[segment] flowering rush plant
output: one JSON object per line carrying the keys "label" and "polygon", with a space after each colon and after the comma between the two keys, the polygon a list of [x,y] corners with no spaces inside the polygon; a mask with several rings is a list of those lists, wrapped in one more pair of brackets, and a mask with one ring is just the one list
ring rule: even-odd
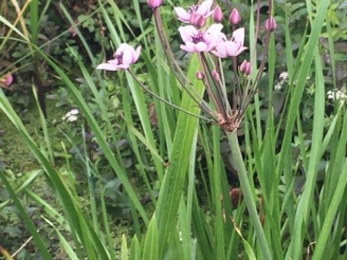
{"label": "flowering rush plant", "polygon": [[[197,54],[199,58],[200,68],[196,73],[197,78],[203,81],[209,98],[208,102],[196,97],[193,86],[187,79],[176,61],[170,48],[168,38],[165,34],[161,18],[160,8],[163,4],[163,0],[147,0],[148,5],[153,9],[156,28],[164,51],[170,66],[183,88],[190,95],[205,114],[209,115],[209,119],[219,125],[223,131],[229,133],[238,129],[247,108],[251,102],[256,92],[257,83],[262,75],[266,60],[264,58],[256,71],[255,61],[250,62],[246,59],[239,63],[239,56],[248,49],[244,44],[246,29],[239,26],[243,18],[235,7],[230,13],[228,21],[234,32],[229,36],[223,33],[223,13],[219,5],[215,5],[213,0],[206,0],[196,5],[187,8],[179,7],[174,8],[178,20],[184,23],[178,28],[182,41],[180,47],[184,52]],[[97,66],[97,69],[112,71],[128,70],[136,80],[144,89],[164,102],[169,103],[152,92],[139,81],[129,67],[140,58],[141,46],[136,48],[126,43],[122,43],[114,54],[112,59]],[[222,59],[230,59],[232,63],[233,73],[227,74],[232,76],[233,87],[231,103],[227,92],[227,88],[222,65]],[[267,53],[271,33],[276,29],[276,22],[269,12],[269,17],[263,24],[266,31],[266,40],[263,52]],[[257,23],[255,35],[257,39],[261,25]],[[269,10],[273,9],[272,4],[269,0]],[[258,0],[258,10],[260,5]],[[172,105],[178,109],[179,107]]]}
{"label": "flowering rush plant", "polygon": [[[269,17],[260,24],[260,0],[257,3],[257,16],[254,34],[255,38],[253,42],[257,42],[258,37],[261,27],[266,32],[261,63],[257,64],[255,58],[256,51],[252,46],[251,53],[252,60],[247,59],[247,52],[248,48],[245,43],[245,36],[248,30],[241,26],[242,18],[237,9],[232,10],[227,21],[232,29],[230,36],[223,31],[225,25],[223,21],[224,15],[221,8],[212,0],[201,1],[201,3],[187,8],[175,6],[174,11],[182,25],[177,28],[181,38],[180,49],[191,55],[198,56],[199,66],[195,74],[197,79],[204,83],[206,94],[202,97],[199,93],[200,89],[193,85],[186,76],[173,54],[161,17],[162,0],[147,0],[148,5],[152,8],[155,25],[161,45],[169,66],[177,81],[201,110],[205,116],[193,115],[213,122],[223,130],[228,140],[232,159],[239,178],[240,186],[247,209],[265,259],[272,259],[270,250],[257,209],[251,183],[242,156],[237,136],[237,130],[240,126],[246,111],[257,91],[257,84],[263,74],[271,35],[276,27],[275,19],[271,16],[272,0],[268,2]],[[177,164],[173,162],[174,167],[169,166],[160,192],[157,213],[160,235],[167,243],[170,236],[170,229],[178,210],[186,172],[187,161],[182,160],[183,166],[178,171],[181,177],[177,177]],[[139,59],[141,47],[133,47],[123,42],[119,47],[111,60],[106,63],[100,64],[97,68],[111,71],[126,70],[142,88],[165,103],[169,102],[151,91],[148,87],[144,86],[131,69],[131,65]],[[179,142],[178,151],[174,150],[173,155],[180,159],[183,146]],[[223,60],[229,60],[232,64],[230,73],[225,67]],[[170,204],[160,203],[163,201],[170,201]],[[181,136],[185,138],[188,135],[184,132]],[[170,104],[176,108],[182,111],[180,107]],[[241,61],[240,55],[246,56]],[[191,114],[188,110],[183,112]],[[182,131],[188,130],[185,127]]]}

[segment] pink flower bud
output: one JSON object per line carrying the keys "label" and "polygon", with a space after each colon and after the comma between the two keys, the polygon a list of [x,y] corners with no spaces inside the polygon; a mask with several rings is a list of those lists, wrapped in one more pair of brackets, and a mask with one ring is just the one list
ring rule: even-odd
{"label": "pink flower bud", "polygon": [[275,30],[277,26],[275,19],[272,16],[266,20],[265,23],[265,29],[271,32]]}
{"label": "pink flower bud", "polygon": [[195,13],[191,15],[190,19],[190,23],[194,25],[198,28],[200,28],[204,26],[205,26],[206,22],[206,18],[205,18],[202,16],[196,13]]}
{"label": "pink flower bud", "polygon": [[74,27],[71,26],[69,29],[69,31],[72,37],[75,37],[77,34],[77,32]]}
{"label": "pink flower bud", "polygon": [[231,24],[236,25],[241,21],[241,17],[237,9],[235,8],[234,7],[231,13],[230,12],[229,20]]}
{"label": "pink flower bud", "polygon": [[147,4],[153,9],[155,9],[161,6],[163,1],[164,0],[147,0]]}
{"label": "pink flower bud", "polygon": [[213,78],[217,81],[221,80],[220,79],[220,74],[215,70],[213,70],[212,73]]}
{"label": "pink flower bud", "polygon": [[4,78],[0,78],[0,85],[4,85],[5,87],[9,87],[12,83],[13,82],[13,78],[12,74],[7,74]]}
{"label": "pink flower bud", "polygon": [[223,13],[219,5],[215,5],[217,6],[214,9],[213,14],[213,18],[214,22],[217,22],[218,23],[222,21],[223,19]]}
{"label": "pink flower bud", "polygon": [[5,83],[6,86],[10,86],[11,85],[13,81],[13,77],[12,74],[8,74],[6,78]]}
{"label": "pink flower bud", "polygon": [[205,78],[205,74],[201,71],[197,71],[196,74],[196,78],[199,80],[203,80]]}
{"label": "pink flower bud", "polygon": [[252,67],[250,62],[247,62],[245,59],[241,64],[239,70],[240,68],[240,72],[245,75],[250,75],[252,71]]}

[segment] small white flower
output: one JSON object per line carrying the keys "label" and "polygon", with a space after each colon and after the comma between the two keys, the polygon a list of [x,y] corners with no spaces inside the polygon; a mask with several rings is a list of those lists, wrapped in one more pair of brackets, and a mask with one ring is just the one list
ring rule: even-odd
{"label": "small white flower", "polygon": [[65,120],[71,122],[77,121],[78,117],[76,116],[79,114],[79,110],[77,109],[74,109],[70,110],[70,111],[66,113],[66,115],[62,117],[62,120],[65,121]]}
{"label": "small white flower", "polygon": [[79,113],[78,109],[73,109],[70,111],[70,115],[77,115]]}
{"label": "small white flower", "polygon": [[70,122],[73,122],[77,120],[77,116],[73,115],[72,115],[66,119]]}
{"label": "small white flower", "polygon": [[280,79],[283,80],[287,80],[288,78],[288,72],[282,72],[279,76]]}
{"label": "small white flower", "polygon": [[334,99],[334,95],[333,91],[329,90],[327,93],[328,99]]}
{"label": "small white flower", "polygon": [[276,89],[277,91],[282,89],[284,84],[287,82],[288,82],[288,72],[282,72],[281,74],[280,72],[279,78],[279,82],[275,85],[274,89],[275,87],[275,91]]}
{"label": "small white flower", "polygon": [[282,89],[282,84],[281,83],[283,82],[280,82],[276,84],[274,88],[276,88],[274,89],[278,91]]}
{"label": "small white flower", "polygon": [[347,96],[343,90],[339,90],[333,89],[335,90],[331,90],[327,92],[328,99],[334,100],[338,100],[343,102],[344,101],[347,99]]}

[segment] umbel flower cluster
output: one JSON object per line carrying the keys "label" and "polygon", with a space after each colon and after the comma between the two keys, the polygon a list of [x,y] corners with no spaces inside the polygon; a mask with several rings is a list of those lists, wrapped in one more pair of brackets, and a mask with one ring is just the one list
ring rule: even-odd
{"label": "umbel flower cluster", "polygon": [[[177,79],[182,86],[206,114],[226,132],[233,132],[239,127],[246,109],[251,102],[256,91],[257,82],[260,78],[265,65],[265,58],[255,72],[254,77],[250,77],[252,70],[256,68],[256,64],[252,64],[246,60],[239,64],[238,56],[248,49],[244,46],[245,28],[238,26],[243,19],[237,9],[232,10],[228,19],[233,29],[233,34],[229,37],[222,32],[224,27],[222,23],[224,15],[219,5],[214,5],[214,0],[206,0],[199,4],[187,8],[179,7],[174,8],[177,18],[183,25],[178,28],[182,41],[180,48],[188,53],[194,53],[199,56],[200,68],[196,73],[197,78],[204,82],[209,101],[200,100],[194,93],[194,87],[187,79],[176,61],[170,48],[168,38],[165,34],[161,19],[160,8],[163,3],[163,0],[147,0],[148,5],[153,9],[156,28],[169,64]],[[135,75],[129,67],[139,59],[141,51],[141,46],[136,48],[126,43],[122,43],[113,55],[113,59],[101,64],[96,68],[111,71],[128,70],[141,86],[152,94],[150,90],[137,80]],[[232,102],[228,96],[221,59],[230,59],[233,67],[232,79],[233,85]],[[271,32],[276,29],[276,23],[270,12],[268,19],[263,23],[267,33],[264,48],[264,55],[267,51]],[[257,23],[256,38],[260,27]],[[271,0],[269,0],[269,10],[271,10]],[[258,8],[260,4],[258,0]],[[167,101],[160,99],[166,103]]]}

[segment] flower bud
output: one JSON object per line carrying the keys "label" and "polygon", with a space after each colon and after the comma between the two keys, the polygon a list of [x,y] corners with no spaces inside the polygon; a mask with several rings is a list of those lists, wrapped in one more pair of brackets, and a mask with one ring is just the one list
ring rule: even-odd
{"label": "flower bud", "polygon": [[219,5],[215,5],[217,6],[214,8],[213,14],[213,18],[214,22],[218,23],[222,21],[223,19],[223,13]]}
{"label": "flower bud", "polygon": [[237,9],[235,8],[234,7],[231,13],[230,12],[229,20],[231,24],[236,25],[241,21],[241,17]]}
{"label": "flower bud", "polygon": [[217,81],[221,80],[220,79],[220,74],[215,70],[213,70],[212,73],[212,77]]}
{"label": "flower bud", "polygon": [[147,0],[147,3],[149,6],[150,7],[153,9],[155,9],[161,6],[163,1],[164,0]]}
{"label": "flower bud", "polygon": [[238,206],[241,202],[243,198],[243,195],[240,189],[238,188],[233,188],[229,193],[232,205],[234,208],[238,207]]}
{"label": "flower bud", "polygon": [[13,77],[12,74],[8,74],[5,81],[5,84],[7,87],[11,85],[13,81]]}
{"label": "flower bud", "polygon": [[2,84],[3,85],[6,87],[9,87],[12,83],[13,82],[13,78],[12,74],[7,74],[4,78],[0,78],[0,88]]}
{"label": "flower bud", "polygon": [[196,78],[199,80],[204,80],[205,78],[205,74],[201,71],[197,71],[196,74]]}
{"label": "flower bud", "polygon": [[202,16],[196,13],[193,13],[190,18],[190,23],[194,25],[199,28],[203,27],[204,25],[205,27],[206,22],[206,18],[205,18]]}
{"label": "flower bud", "polygon": [[241,64],[239,70],[240,68],[240,72],[245,75],[250,75],[252,71],[252,67],[250,62],[247,62],[245,59]]}
{"label": "flower bud", "polygon": [[271,32],[275,30],[277,26],[275,19],[272,16],[266,20],[265,23],[265,29]]}

